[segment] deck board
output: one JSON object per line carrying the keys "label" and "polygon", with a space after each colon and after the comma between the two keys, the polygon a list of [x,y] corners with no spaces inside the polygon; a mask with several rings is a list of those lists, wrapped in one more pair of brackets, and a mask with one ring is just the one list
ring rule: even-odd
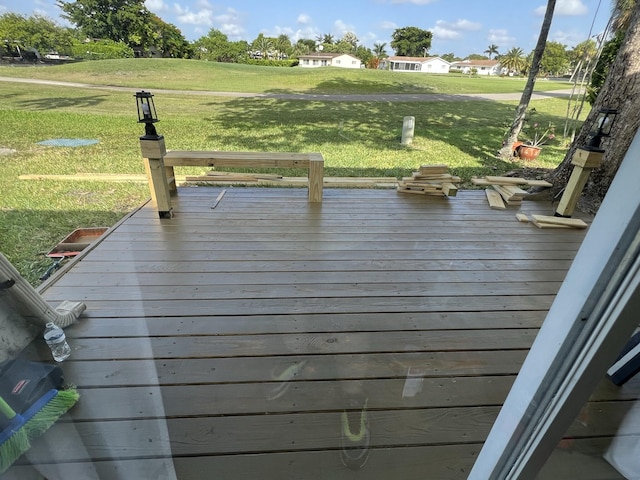
{"label": "deck board", "polygon": [[[551,214],[551,205],[530,202],[498,212],[488,207],[483,191],[460,191],[455,198],[408,196],[389,190],[325,189],[323,204],[309,204],[304,189],[229,188],[214,209],[210,208],[222,188],[182,188],[174,201],[174,218],[160,220],[150,204],[135,212],[45,288],[42,295],[53,303],[64,300],[85,301],[88,309],[78,323],[67,329],[73,356],[63,365],[68,379],[77,384],[84,397],[67,418],[52,429],[51,437],[75,436],[86,450],[80,451],[70,443],[56,448],[36,447],[34,464],[53,462],[71,469],[92,465],[97,478],[159,478],[197,479],[202,478],[281,478],[422,478],[465,479],[576,253],[586,232],[577,230],[542,230],[516,221],[514,213]],[[570,432],[576,454],[568,458],[565,450],[557,450],[539,478],[558,478],[558,472],[578,472],[579,478],[617,478],[609,465],[598,459],[622,415],[640,392],[640,382],[633,381],[622,391],[603,381],[589,404],[589,420],[576,423]],[[370,458],[362,470],[346,469],[340,462],[340,413],[366,398],[371,436]],[[277,376],[288,368],[294,372],[286,386]],[[16,474],[31,467],[16,465]],[[46,356],[46,346],[36,350]]]}

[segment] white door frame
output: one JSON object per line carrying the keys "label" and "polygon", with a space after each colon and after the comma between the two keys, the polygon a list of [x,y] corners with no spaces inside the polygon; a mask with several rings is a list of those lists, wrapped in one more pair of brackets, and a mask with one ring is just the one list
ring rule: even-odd
{"label": "white door frame", "polygon": [[468,478],[472,480],[533,479],[546,461],[639,324],[640,294],[640,135],[637,133],[581,246],[511,390]]}

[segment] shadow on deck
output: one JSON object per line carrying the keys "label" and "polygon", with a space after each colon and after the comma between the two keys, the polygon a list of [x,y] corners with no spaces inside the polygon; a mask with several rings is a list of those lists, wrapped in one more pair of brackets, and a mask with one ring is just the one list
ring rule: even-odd
{"label": "shadow on deck", "polygon": [[[57,424],[29,457],[39,470],[64,472],[65,478],[136,479],[272,478],[465,479],[583,238],[584,230],[542,230],[515,220],[515,212],[552,214],[551,205],[531,202],[503,211],[490,210],[481,191],[464,191],[455,198],[422,197],[385,190],[325,190],[324,204],[307,204],[306,189],[230,188],[214,209],[210,208],[221,188],[183,188],[175,199],[175,217],[161,221],[150,204],[135,212],[42,292],[51,303],[68,299],[87,303],[87,312],[67,333],[74,353],[64,365],[67,380],[77,384],[83,396],[67,420]],[[541,478],[621,478],[599,457],[616,431],[616,422],[640,391],[638,381],[618,389],[604,381],[587,407],[587,415],[576,422],[542,473]],[[33,467],[14,466],[13,474],[23,474]]]}

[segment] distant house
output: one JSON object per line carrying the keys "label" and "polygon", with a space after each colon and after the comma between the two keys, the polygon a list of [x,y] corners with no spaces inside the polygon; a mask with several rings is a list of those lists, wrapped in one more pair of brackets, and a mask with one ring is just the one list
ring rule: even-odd
{"label": "distant house", "polygon": [[330,66],[342,68],[362,68],[362,61],[356,57],[349,54],[335,53],[324,53],[318,52],[299,56],[299,66],[305,68],[316,68]]}
{"label": "distant house", "polygon": [[499,75],[503,72],[499,60],[465,60],[454,62],[450,65],[452,70],[459,70],[465,74],[470,74],[474,68],[478,75]]}
{"label": "distant house", "polygon": [[379,67],[381,69],[403,72],[437,73],[442,74],[448,73],[451,64],[445,60],[439,57],[419,57],[397,56],[392,56],[381,60]]}

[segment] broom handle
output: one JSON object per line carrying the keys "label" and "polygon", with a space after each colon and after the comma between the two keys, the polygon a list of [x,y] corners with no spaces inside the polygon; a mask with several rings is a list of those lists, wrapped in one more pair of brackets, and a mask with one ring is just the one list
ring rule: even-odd
{"label": "broom handle", "polygon": [[7,403],[1,396],[0,399],[0,413],[1,413],[9,420],[13,419],[16,415],[16,413]]}

